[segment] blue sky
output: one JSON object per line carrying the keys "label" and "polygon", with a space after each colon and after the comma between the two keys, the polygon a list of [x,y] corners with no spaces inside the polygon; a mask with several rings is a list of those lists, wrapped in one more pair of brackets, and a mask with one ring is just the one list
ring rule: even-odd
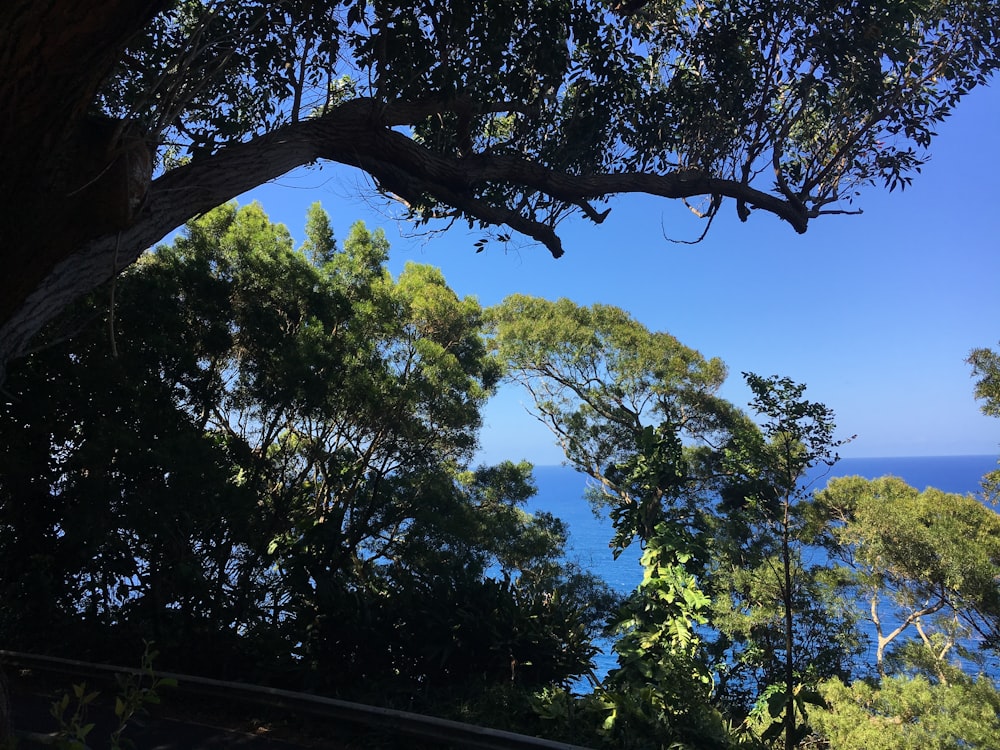
{"label": "blue sky", "polygon": [[[1000,162],[1000,86],[974,91],[938,130],[930,161],[904,193],[868,188],[858,200],[864,215],[822,217],[802,236],[776,219],[758,213],[741,225],[731,205],[724,208],[706,239],[698,245],[674,244],[664,238],[694,239],[704,226],[679,203],[643,197],[615,198],[609,218],[599,227],[578,220],[561,227],[566,256],[554,261],[542,247],[515,239],[508,248],[495,244],[476,255],[472,244],[482,235],[457,225],[445,233],[421,235],[392,217],[393,209],[378,202],[364,173],[331,165],[300,170],[240,197],[240,204],[258,200],[273,220],[286,224],[298,243],[302,239],[306,208],[318,200],[329,213],[339,239],[357,219],[384,230],[392,245],[390,269],[395,276],[408,260],[439,266],[458,295],[474,295],[487,306],[515,292],[552,298],[567,297],[583,305],[599,302],[621,306],[650,329],[669,331],[683,343],[726,362],[731,374],[721,394],[742,406],[750,399],[740,372],[784,375],[808,385],[807,396],[834,409],[841,436],[858,435],[840,454],[846,457],[1000,453],[1000,421],[983,416],[972,396],[973,381],[964,359],[974,346],[996,346],[1000,336],[1000,298],[995,289],[1000,270],[1000,198],[996,189]],[[547,430],[525,412],[523,395],[512,387],[502,390],[486,409],[481,457],[484,462],[525,458],[540,465],[561,463],[562,456]]]}

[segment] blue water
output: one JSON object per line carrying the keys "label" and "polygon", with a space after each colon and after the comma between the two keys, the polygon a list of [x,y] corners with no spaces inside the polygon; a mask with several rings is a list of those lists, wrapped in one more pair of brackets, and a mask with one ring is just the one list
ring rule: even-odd
{"label": "blue water", "polygon": [[[567,523],[570,530],[568,558],[603,578],[616,591],[627,595],[643,580],[637,545],[633,545],[615,561],[608,545],[612,535],[611,523],[606,516],[596,517],[583,495],[589,478],[567,466],[538,466],[534,473],[539,492],[528,504],[528,511],[544,510],[552,513]],[[889,475],[897,476],[912,486],[922,490],[929,486],[951,493],[978,493],[982,475],[998,468],[996,456],[970,456],[865,458],[843,459],[833,467],[816,473],[812,478],[812,488],[820,489],[833,477],[857,475],[871,479]],[[598,656],[596,673],[601,677],[616,664],[607,644],[603,644],[606,652]]]}

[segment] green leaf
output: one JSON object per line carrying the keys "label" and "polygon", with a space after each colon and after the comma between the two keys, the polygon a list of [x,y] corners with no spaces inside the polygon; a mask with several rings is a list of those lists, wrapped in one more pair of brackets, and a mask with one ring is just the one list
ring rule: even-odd
{"label": "green leaf", "polygon": [[779,690],[770,694],[767,698],[767,707],[769,715],[773,718],[781,716],[788,702],[788,696],[784,690]]}
{"label": "green leaf", "polygon": [[769,725],[761,735],[761,739],[766,743],[772,742],[782,735],[784,728],[783,722],[776,722]]}
{"label": "green leaf", "polygon": [[801,689],[796,692],[795,697],[798,702],[826,708],[829,707],[822,695],[817,690]]}

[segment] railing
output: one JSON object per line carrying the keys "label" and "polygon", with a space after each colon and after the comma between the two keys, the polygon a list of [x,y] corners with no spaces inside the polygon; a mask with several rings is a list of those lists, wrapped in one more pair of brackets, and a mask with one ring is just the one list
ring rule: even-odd
{"label": "railing", "polygon": [[[177,690],[272,707],[357,725],[377,728],[379,732],[405,735],[461,748],[473,748],[485,750],[589,750],[580,746],[404,711],[362,704],[263,686],[157,671],[157,678],[173,678],[177,683]],[[106,679],[116,674],[144,676],[149,674],[133,668],[85,662],[76,660],[0,650],[0,662],[11,667]]]}

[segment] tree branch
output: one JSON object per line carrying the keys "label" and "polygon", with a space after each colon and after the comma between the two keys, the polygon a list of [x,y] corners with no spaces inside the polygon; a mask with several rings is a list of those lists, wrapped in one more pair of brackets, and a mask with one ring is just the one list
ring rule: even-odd
{"label": "tree branch", "polygon": [[[727,197],[769,212],[790,223],[797,232],[805,232],[811,214],[785,200],[736,181],[712,177],[702,172],[568,174],[524,158],[479,154],[463,158],[435,153],[392,127],[415,119],[441,103],[386,104],[362,97],[346,102],[319,118],[292,123],[244,143],[228,145],[216,153],[167,172],[151,184],[143,209],[133,224],[121,232],[116,270],[132,264],[145,250],[186,221],[295,168],[324,159],[365,169],[383,186],[414,202],[421,194],[488,225],[505,225],[538,241],[555,257],[563,255],[562,243],[551,226],[528,211],[523,213],[483,197],[482,190],[492,184],[508,184],[523,193],[539,193],[580,210],[594,222],[606,216],[587,206],[588,201],[622,193],[642,193],[672,199],[709,195]],[[92,239],[55,266],[0,329],[0,366],[24,352],[29,340],[70,302],[110,278],[118,233],[114,233]]]}

